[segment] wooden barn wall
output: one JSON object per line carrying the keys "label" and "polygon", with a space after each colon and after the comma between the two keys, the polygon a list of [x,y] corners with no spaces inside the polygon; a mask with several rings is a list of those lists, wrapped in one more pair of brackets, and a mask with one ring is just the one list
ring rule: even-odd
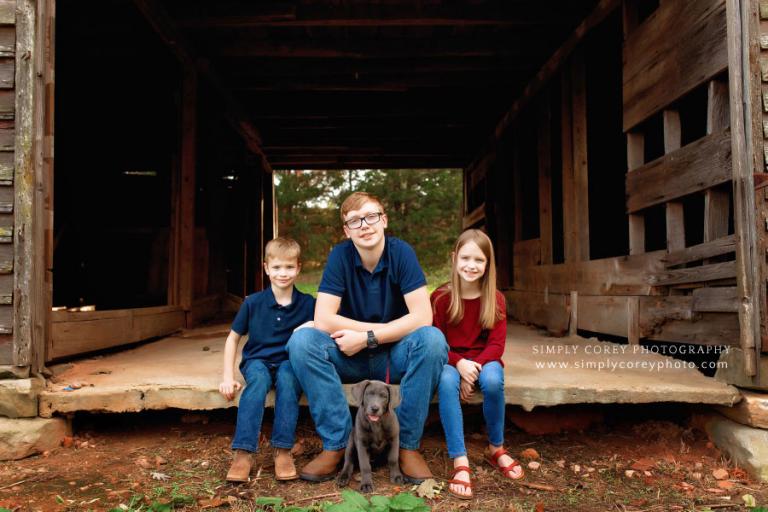
{"label": "wooden barn wall", "polygon": [[27,364],[29,355],[25,347],[16,347],[13,340],[14,326],[13,304],[14,270],[14,190],[15,124],[15,79],[16,67],[15,63],[16,47],[16,0],[2,0],[0,4],[0,364]]}
{"label": "wooden barn wall", "polygon": [[[499,271],[499,286],[505,290],[511,317],[542,326],[557,334],[581,330],[625,337],[633,344],[642,339],[700,344],[738,345],[740,340],[736,275],[737,237],[733,231],[731,193],[733,170],[727,75],[726,0],[693,0],[689,2],[662,2],[649,16],[638,21],[635,0],[626,0],[620,5],[624,37],[622,56],[622,128],[626,136],[625,212],[629,242],[625,256],[590,259],[588,183],[590,178],[588,151],[599,144],[588,145],[585,63],[591,59],[583,42],[575,45],[556,63],[547,63],[556,70],[533,96],[525,98],[525,107],[510,110],[509,137],[476,160],[466,171],[465,188],[470,199],[465,210],[465,226],[492,227],[500,267],[507,268],[500,255],[511,258],[511,270]],[[539,236],[527,239],[520,238],[521,216],[520,172],[538,173]],[[516,129],[536,131],[536,168],[515,163],[520,143],[513,137]],[[653,208],[662,210],[667,246],[660,251],[650,243],[646,217]],[[686,242],[686,212],[692,197],[703,204],[703,226],[695,226],[704,239]],[[690,112],[693,108],[696,119],[707,121],[695,138],[689,132]],[[646,161],[649,136],[661,141],[661,153]],[[535,112],[536,127],[524,122],[526,112]],[[505,185],[506,202],[499,206],[499,185]],[[658,133],[649,134],[651,118],[658,119]],[[684,103],[692,96],[706,99],[691,107]],[[508,211],[506,220],[482,213]],[[490,205],[472,199],[487,196]],[[497,235],[499,229],[506,229],[505,238]],[[584,37],[577,28],[573,37]],[[553,160],[555,142],[558,161]],[[474,189],[486,185],[485,193]]]}

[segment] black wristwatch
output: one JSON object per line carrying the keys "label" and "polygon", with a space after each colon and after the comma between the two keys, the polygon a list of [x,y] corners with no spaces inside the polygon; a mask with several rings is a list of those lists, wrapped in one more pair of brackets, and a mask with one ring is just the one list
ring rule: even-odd
{"label": "black wristwatch", "polygon": [[368,330],[370,331],[367,331],[367,348],[370,349],[374,349],[378,347],[379,346],[379,342],[374,333],[372,330]]}

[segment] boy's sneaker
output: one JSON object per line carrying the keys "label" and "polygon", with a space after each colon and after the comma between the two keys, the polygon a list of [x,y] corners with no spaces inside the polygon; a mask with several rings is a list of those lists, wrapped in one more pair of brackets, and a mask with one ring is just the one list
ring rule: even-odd
{"label": "boy's sneaker", "polygon": [[253,462],[252,453],[242,450],[235,450],[232,464],[226,476],[226,480],[232,482],[248,482],[250,473]]}

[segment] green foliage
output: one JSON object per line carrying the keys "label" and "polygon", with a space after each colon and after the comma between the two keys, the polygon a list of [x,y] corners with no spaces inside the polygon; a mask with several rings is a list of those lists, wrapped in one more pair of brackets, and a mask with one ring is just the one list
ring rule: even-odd
{"label": "green foliage", "polygon": [[339,215],[339,208],[344,199],[354,190],[365,191],[379,196],[384,202],[389,221],[388,234],[403,239],[413,246],[423,267],[427,269],[446,267],[452,246],[461,229],[462,174],[457,170],[399,170],[298,171],[280,172],[276,180],[276,198],[278,209],[279,234],[295,238],[302,245],[302,257],[305,270],[321,269],[331,248],[344,238]]}
{"label": "green foliage", "polygon": [[10,512],[12,511],[8,509],[3,507],[0,507],[0,512]]}
{"label": "green foliage", "polygon": [[[146,504],[147,499],[144,494],[133,494],[127,504],[121,504],[120,506],[110,509],[109,512],[171,512],[177,508],[181,508],[196,503],[193,497],[180,492],[178,486],[174,486],[173,490],[171,491],[169,501],[165,502],[154,501],[150,504]],[[159,488],[155,488],[154,493],[156,497],[162,495],[164,491],[158,491]]]}
{"label": "green foliage", "polygon": [[372,496],[370,500],[358,492],[345,489],[342,493],[342,501],[338,503],[328,503],[318,506],[301,507],[293,506],[282,506],[283,499],[275,497],[261,497],[256,499],[254,504],[258,509],[276,512],[313,512],[317,511],[328,512],[393,512],[397,511],[410,512],[430,512],[429,507],[424,500],[410,493],[401,493],[393,497],[379,496]]}

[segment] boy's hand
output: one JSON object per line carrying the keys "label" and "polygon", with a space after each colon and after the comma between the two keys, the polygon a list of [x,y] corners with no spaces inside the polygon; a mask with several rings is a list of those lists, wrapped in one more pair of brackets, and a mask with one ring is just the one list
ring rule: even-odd
{"label": "boy's hand", "polygon": [[234,398],[236,393],[242,389],[241,383],[235,380],[228,379],[221,382],[219,386],[219,391],[227,400],[232,401]]}
{"label": "boy's hand", "polygon": [[347,356],[353,356],[367,346],[367,334],[364,332],[356,331],[349,329],[343,329],[333,333],[330,335],[336,342],[340,350]]}
{"label": "boy's hand", "polygon": [[483,367],[479,363],[466,359],[461,359],[456,365],[457,370],[461,376],[462,380],[467,382],[470,384],[474,384],[477,380],[479,376],[480,371]]}
{"label": "boy's hand", "polygon": [[293,332],[295,332],[301,329],[306,328],[314,328],[314,322],[312,321],[308,321],[304,323],[295,328]]}
{"label": "boy's hand", "polygon": [[461,400],[465,401],[469,401],[474,394],[475,388],[474,384],[468,382],[464,380],[460,380],[460,396]]}

